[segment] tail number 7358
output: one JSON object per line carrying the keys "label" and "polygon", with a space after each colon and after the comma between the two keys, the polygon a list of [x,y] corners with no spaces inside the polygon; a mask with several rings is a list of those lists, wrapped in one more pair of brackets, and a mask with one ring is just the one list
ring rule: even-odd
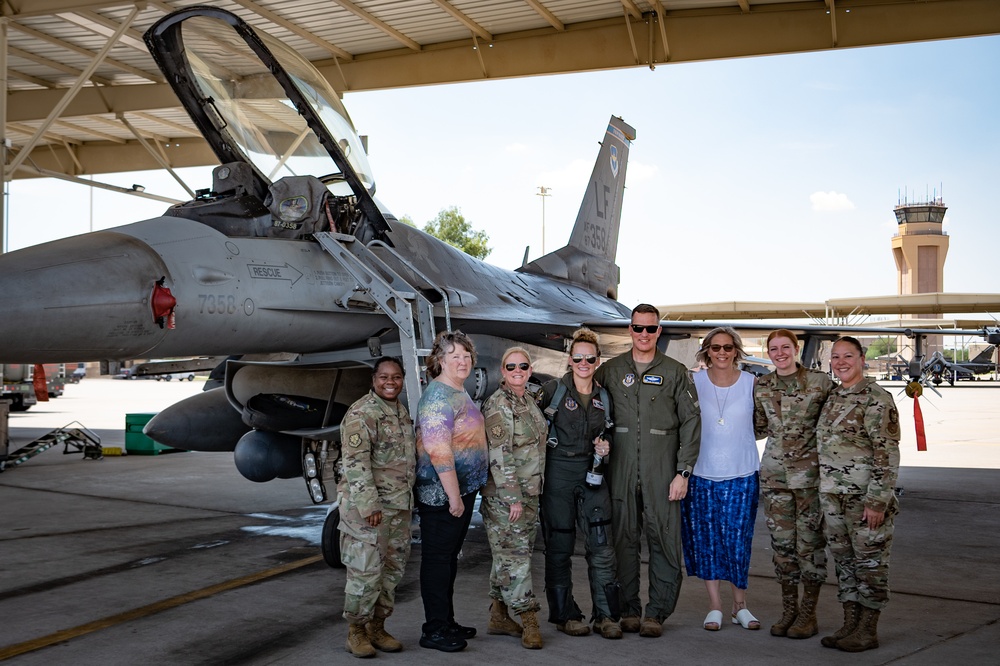
{"label": "tail number 7358", "polygon": [[222,294],[217,295],[209,294],[199,294],[200,309],[200,313],[205,314],[233,314],[237,312],[236,296],[232,294],[228,295]]}

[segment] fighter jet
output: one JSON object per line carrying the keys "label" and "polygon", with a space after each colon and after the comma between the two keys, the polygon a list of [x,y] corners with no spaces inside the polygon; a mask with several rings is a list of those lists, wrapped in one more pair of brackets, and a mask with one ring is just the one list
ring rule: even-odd
{"label": "fighter jet", "polygon": [[[568,245],[512,271],[486,264],[398,220],[375,198],[376,186],[362,142],[336,93],[310,63],[280,42],[258,34],[235,14],[199,5],[168,14],[143,36],[161,71],[219,160],[210,187],[153,219],[26,248],[0,257],[0,363],[223,356],[229,359],[212,373],[223,385],[170,406],[149,422],[144,432],[157,441],[184,450],[233,451],[237,469],[253,482],[302,476],[315,503],[328,499],[326,483],[335,468],[339,422],[347,407],[369,389],[371,363],[384,353],[401,357],[406,371],[406,398],[413,412],[421,389],[421,362],[437,331],[460,329],[474,337],[479,361],[466,387],[475,399],[486,398],[498,385],[500,356],[514,343],[531,350],[537,378],[560,376],[566,369],[565,341],[583,324],[601,332],[603,353],[611,356],[626,349],[630,309],[615,300],[620,272],[615,262],[628,156],[636,131],[618,117],[610,119]],[[715,327],[714,322],[665,322],[661,345]],[[803,326],[791,329],[806,336],[804,359],[824,336],[836,337],[836,328]],[[854,333],[901,334],[900,329],[840,329]],[[908,335],[942,334],[937,331],[906,331]],[[763,330],[771,326],[744,324],[740,328]]]}
{"label": "fighter jet", "polygon": [[[228,357],[223,386],[172,406],[148,424],[146,433],[159,442],[184,449],[234,451],[238,469],[253,481],[299,476],[305,467],[311,495],[317,502],[327,498],[322,476],[344,409],[369,389],[371,361],[383,354],[400,355],[406,367],[406,394],[412,411],[420,392],[420,359],[441,329],[459,329],[475,337],[480,359],[467,387],[476,399],[487,396],[498,384],[500,355],[513,343],[531,349],[539,377],[561,375],[565,368],[564,341],[578,326],[591,322],[627,321],[630,310],[615,300],[620,273],[615,261],[628,154],[636,131],[618,117],[610,120],[568,245],[512,271],[481,262],[425,233],[401,223],[375,198],[375,183],[363,145],[336,93],[310,63],[278,41],[257,33],[239,17],[218,8],[192,7],[166,16],[147,31],[145,41],[175,93],[220,160],[210,188],[198,191],[194,200],[171,207],[160,217],[27,248],[0,257],[1,358],[44,362],[218,355]],[[247,355],[278,355],[283,362],[247,361]]]}
{"label": "fighter jet", "polygon": [[988,373],[993,371],[997,368],[992,359],[996,349],[996,345],[990,345],[985,348],[974,358],[967,362],[953,362],[946,359],[941,351],[935,351],[923,364],[921,368],[921,378],[938,386],[947,381],[952,387],[957,379],[974,379],[976,375]]}

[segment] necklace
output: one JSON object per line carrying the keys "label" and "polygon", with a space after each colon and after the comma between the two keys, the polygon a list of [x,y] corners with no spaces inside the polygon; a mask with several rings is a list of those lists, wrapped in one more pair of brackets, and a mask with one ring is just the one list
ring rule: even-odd
{"label": "necklace", "polygon": [[713,384],[717,406],[719,410],[719,417],[716,422],[721,426],[725,426],[724,412],[727,401],[728,401],[729,387],[725,387],[725,396],[720,407],[719,400],[719,389]]}
{"label": "necklace", "polygon": [[[717,420],[718,425],[723,426],[725,425],[724,410],[728,400],[729,390],[735,383],[731,384],[725,387],[724,386],[725,396],[720,405],[719,398],[719,387],[715,385],[715,383],[711,381],[711,376],[709,380],[712,385],[716,400],[718,411],[719,409],[719,417]],[[739,378],[737,375],[737,382]]]}

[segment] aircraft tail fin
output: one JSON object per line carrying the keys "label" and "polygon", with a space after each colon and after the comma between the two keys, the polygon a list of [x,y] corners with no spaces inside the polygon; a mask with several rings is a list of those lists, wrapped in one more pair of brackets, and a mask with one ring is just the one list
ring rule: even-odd
{"label": "aircraft tail fin", "polygon": [[996,349],[996,345],[989,345],[980,352],[975,358],[971,359],[970,363],[989,364],[993,362],[993,356]]}
{"label": "aircraft tail fin", "polygon": [[569,242],[566,246],[522,266],[518,271],[551,277],[569,282],[616,299],[620,270],[615,262],[616,258],[628,155],[631,142],[635,137],[635,130],[620,118],[612,116],[610,120],[580,209]]}

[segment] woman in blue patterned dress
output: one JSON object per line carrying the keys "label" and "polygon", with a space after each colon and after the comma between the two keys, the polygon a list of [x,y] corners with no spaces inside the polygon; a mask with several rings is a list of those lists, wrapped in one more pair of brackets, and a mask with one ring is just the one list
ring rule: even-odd
{"label": "woman in blue patterned dress", "polygon": [[753,375],[739,370],[737,364],[745,355],[739,335],[731,327],[719,327],[707,334],[695,358],[707,368],[693,375],[702,415],[701,448],[682,507],[682,537],[687,575],[704,579],[708,593],[710,610],[703,624],[705,630],[718,631],[723,621],[720,581],[728,581],[733,591],[732,623],[755,630],[760,628],[760,622],[745,608],[752,540],[759,493],[759,460],[753,428]]}

